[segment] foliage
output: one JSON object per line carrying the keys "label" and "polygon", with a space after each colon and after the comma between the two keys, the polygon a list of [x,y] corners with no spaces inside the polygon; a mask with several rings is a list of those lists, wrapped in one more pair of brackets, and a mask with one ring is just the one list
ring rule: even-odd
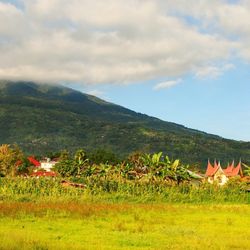
{"label": "foliage", "polygon": [[120,161],[117,155],[115,155],[112,151],[104,149],[97,149],[90,154],[88,158],[89,158],[90,163],[95,164],[110,164],[114,165],[119,163]]}
{"label": "foliage", "polygon": [[27,157],[26,157],[23,155],[21,160],[20,161],[19,160],[20,164],[18,164],[17,168],[16,175],[29,175],[33,172],[34,168],[35,167],[31,166],[30,162],[28,161]]}
{"label": "foliage", "polygon": [[75,176],[77,172],[77,170],[74,165],[74,162],[70,159],[64,159],[60,161],[53,167],[53,170],[60,174],[62,177],[66,177]]}
{"label": "foliage", "polygon": [[250,166],[246,165],[248,164],[243,163],[242,164],[245,168],[244,173],[248,176],[250,176]]}
{"label": "foliage", "polygon": [[94,175],[96,176],[105,177],[111,175],[131,180],[134,179],[148,178],[153,180],[157,178],[160,178],[164,180],[170,180],[175,182],[179,184],[181,182],[190,180],[190,176],[188,172],[188,166],[181,164],[179,160],[170,161],[168,157],[163,157],[162,152],[157,153],[152,155],[148,154],[137,153],[130,155],[126,161],[118,164],[114,166],[110,164],[106,163],[96,164],[97,163],[91,164],[89,161],[84,150],[78,150],[75,154],[73,158],[67,154],[63,153],[60,158],[60,162],[55,165],[54,170],[59,173],[63,177],[77,177],[90,176]]}
{"label": "foliage", "polygon": [[17,145],[12,146],[5,144],[4,144],[0,146],[0,176],[13,176],[17,175],[19,169],[25,168],[25,166],[22,161],[24,157],[22,152]]}
{"label": "foliage", "polygon": [[0,200],[5,201],[43,201],[47,200],[53,202],[60,200],[65,201],[77,200],[78,201],[99,201],[116,202],[120,201],[146,203],[158,202],[177,203],[195,203],[193,204],[210,203],[214,204],[223,203],[229,203],[246,204],[250,202],[248,194],[245,190],[247,184],[231,180],[227,185],[220,187],[202,182],[199,186],[186,183],[176,184],[167,182],[159,178],[154,180],[145,178],[134,180],[125,179],[109,171],[105,176],[95,175],[80,177],[73,177],[68,180],[85,184],[86,188],[64,187],[61,183],[61,179],[45,178],[26,178],[22,177],[8,178],[0,178]]}
{"label": "foliage", "polygon": [[67,151],[62,151],[60,157],[59,156],[60,161],[55,165],[53,169],[57,172],[63,177],[80,176],[84,173],[86,172],[88,160],[86,157],[86,154],[84,150],[81,149],[77,151],[72,159]]}
{"label": "foliage", "polygon": [[175,160],[171,161],[168,156],[164,157],[162,152],[152,154],[148,154],[136,153],[129,156],[125,164],[122,165],[122,176],[126,176],[130,179],[136,178],[140,178],[144,177],[154,179],[158,177],[164,180],[170,180],[175,181],[179,184],[181,182],[185,181],[190,180],[190,176],[188,170],[188,166],[181,164],[180,160]]}

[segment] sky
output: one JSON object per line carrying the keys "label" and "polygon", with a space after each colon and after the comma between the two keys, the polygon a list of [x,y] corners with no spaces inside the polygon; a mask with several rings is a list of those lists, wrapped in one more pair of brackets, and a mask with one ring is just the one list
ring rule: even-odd
{"label": "sky", "polygon": [[19,0],[0,0],[0,79],[36,81],[42,83],[62,84],[93,95],[142,113],[157,117],[163,120],[182,124],[188,127],[219,135],[231,139],[250,141],[250,5],[250,1],[243,0],[144,0]]}

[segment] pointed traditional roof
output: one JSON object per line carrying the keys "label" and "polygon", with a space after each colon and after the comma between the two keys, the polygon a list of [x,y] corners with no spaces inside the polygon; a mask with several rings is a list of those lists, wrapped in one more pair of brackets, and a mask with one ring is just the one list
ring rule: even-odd
{"label": "pointed traditional roof", "polygon": [[216,159],[214,161],[214,168],[217,168],[218,166]]}
{"label": "pointed traditional roof", "polygon": [[239,175],[240,175],[242,178],[243,174],[241,163],[241,159],[240,161],[236,167],[234,165],[234,160],[230,166],[229,163],[226,169],[222,169],[221,166],[220,161],[217,163],[216,159],[214,162],[214,166],[213,167],[209,160],[208,159],[208,163],[206,173],[205,175],[208,177],[211,177],[215,175],[218,170],[219,170],[223,171],[226,176],[229,177],[233,177]]}
{"label": "pointed traditional roof", "polygon": [[223,170],[225,174],[230,173],[233,171],[234,167],[234,160],[231,165],[228,165],[226,169]]}
{"label": "pointed traditional roof", "polygon": [[237,166],[232,168],[231,171],[226,173],[227,176],[231,177],[236,176],[238,175],[243,176],[242,168],[241,163],[241,161],[240,161]]}
{"label": "pointed traditional roof", "polygon": [[212,173],[214,168],[211,164],[209,160],[208,159],[207,169],[205,175],[207,176],[211,176],[211,172]]}
{"label": "pointed traditional roof", "polygon": [[210,177],[214,175],[217,171],[219,169],[220,165],[219,166],[215,160],[215,163],[214,167],[212,166],[209,160],[208,159],[208,163],[206,173],[205,175],[208,177]]}
{"label": "pointed traditional roof", "polygon": [[218,167],[222,167],[221,166],[220,160],[218,163]]}

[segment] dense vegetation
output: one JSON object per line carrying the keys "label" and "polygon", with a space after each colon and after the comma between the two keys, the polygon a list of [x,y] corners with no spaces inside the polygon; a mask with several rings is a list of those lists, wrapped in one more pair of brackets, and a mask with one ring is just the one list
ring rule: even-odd
{"label": "dense vegetation", "polygon": [[239,178],[232,178],[224,187],[219,187],[216,183],[213,185],[207,183],[201,178],[193,172],[189,170],[189,166],[183,164],[178,160],[170,160],[167,156],[163,156],[161,152],[156,154],[133,154],[124,161],[113,165],[107,162],[97,164],[88,159],[86,153],[82,150],[78,150],[73,156],[64,150],[61,154],[59,162],[53,167],[57,174],[56,178],[33,178],[28,175],[34,170],[30,165],[23,161],[24,157],[22,152],[17,146],[13,147],[3,144],[0,148],[0,174],[5,177],[0,178],[0,201],[25,201],[44,200],[57,201],[59,198],[65,201],[72,200],[99,199],[113,201],[139,201],[152,202],[156,201],[165,202],[198,203],[222,203],[226,202],[241,203],[245,203],[249,202],[249,194],[245,191],[249,188],[246,182],[241,182]]}
{"label": "dense vegetation", "polygon": [[21,177],[11,178],[0,178],[0,202],[32,202],[36,201],[58,202],[74,201],[83,202],[109,202],[113,203],[122,202],[145,203],[181,203],[204,204],[202,203],[217,204],[231,203],[238,204],[249,204],[250,200],[249,194],[245,190],[245,184],[232,181],[223,187],[204,183],[198,186],[185,183],[178,185],[171,185],[161,180],[154,181],[142,181],[138,180],[134,181],[123,179],[114,179],[110,177],[102,178],[94,176],[78,179],[74,178],[73,180],[86,184],[85,188],[67,187],[63,186],[60,178],[55,179],[47,178],[25,178]]}
{"label": "dense vegetation", "polygon": [[[192,175],[188,168],[189,166],[184,165],[178,160],[171,161],[167,156],[163,156],[162,152],[153,154],[152,155],[148,154],[136,153],[129,156],[126,160],[119,162],[114,155],[102,151],[98,151],[94,154],[91,154],[89,159],[83,149],[78,149],[74,155],[70,155],[69,151],[63,150],[58,157],[58,162],[53,169],[60,177],[82,177],[93,176],[104,177],[111,176],[114,178],[120,178],[120,177],[132,180],[145,178],[149,180],[155,180],[159,178],[166,181],[173,181],[179,184],[181,182],[189,180]],[[6,144],[0,145],[0,176],[6,177],[11,176],[11,177],[18,176],[29,176],[34,170],[40,170],[28,161],[21,149],[17,145],[11,146]],[[42,171],[46,170],[40,169]]]}
{"label": "dense vegetation", "polygon": [[227,140],[217,136],[211,135],[198,131],[186,128],[183,126],[168,122],[144,115],[104,101],[95,97],[83,94],[68,88],[45,85],[38,85],[33,83],[21,82],[8,82],[0,81],[0,144],[4,143],[11,144],[16,143],[22,147],[26,153],[35,154],[45,154],[66,149],[72,152],[79,148],[83,147],[89,152],[104,148],[116,154],[118,158],[124,158],[132,152],[139,151],[147,153],[157,152],[161,151],[167,154],[171,158],[181,158],[185,164],[196,164],[204,169],[208,158],[215,158],[219,159],[226,164],[229,160],[242,158],[245,163],[250,163],[250,143]]}

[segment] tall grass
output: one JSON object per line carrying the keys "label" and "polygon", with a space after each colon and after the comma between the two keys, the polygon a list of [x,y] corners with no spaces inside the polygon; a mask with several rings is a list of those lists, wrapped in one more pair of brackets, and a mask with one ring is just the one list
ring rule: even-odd
{"label": "tall grass", "polygon": [[230,182],[224,187],[202,183],[198,186],[187,183],[183,183],[179,185],[170,184],[161,180],[149,181],[118,179],[106,177],[101,178],[92,176],[73,180],[86,184],[86,188],[64,187],[61,184],[61,179],[42,178],[38,179],[34,178],[24,178],[20,177],[14,178],[0,178],[0,201],[36,201],[40,200],[61,201],[68,201],[72,200],[85,201],[89,200],[94,201],[123,202],[121,201],[136,202],[157,202],[180,203],[238,203],[245,204],[249,203],[249,193],[245,192],[243,184]]}

